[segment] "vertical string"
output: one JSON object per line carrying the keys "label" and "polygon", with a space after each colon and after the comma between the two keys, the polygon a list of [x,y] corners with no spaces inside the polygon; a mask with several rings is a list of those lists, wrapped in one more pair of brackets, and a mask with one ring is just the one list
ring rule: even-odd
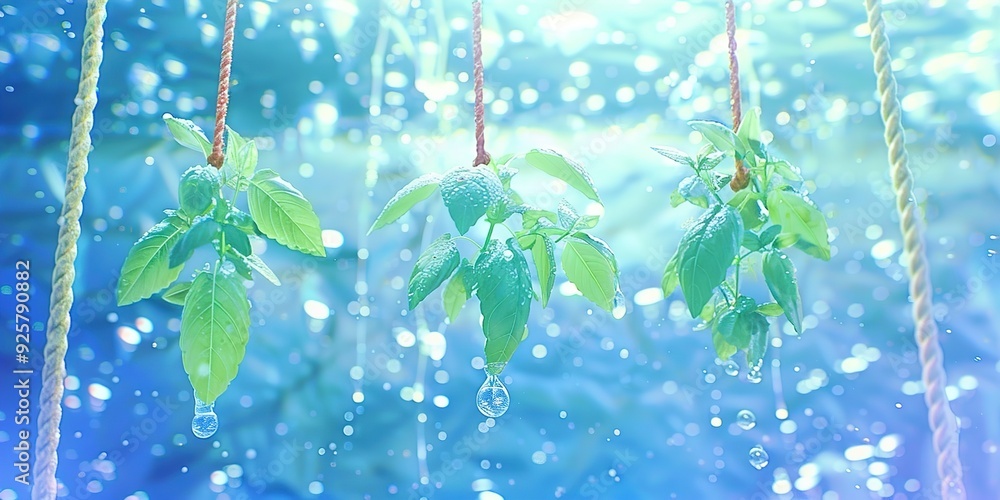
{"label": "vertical string", "polygon": [[77,244],[81,230],[80,221],[86,187],[85,178],[89,168],[88,155],[92,146],[91,133],[94,123],[93,113],[98,101],[97,89],[103,55],[102,42],[104,31],[102,26],[106,16],[106,0],[90,0],[87,5],[81,62],[81,74],[72,122],[65,188],[65,198],[61,214],[62,224],[59,228],[45,345],[42,387],[39,399],[38,434],[36,439],[35,482],[31,490],[33,500],[54,500],[57,495],[56,471],[58,464],[58,447],[60,439],[61,404],[66,373],[65,362],[71,318],[70,313],[74,298],[73,289]]}
{"label": "vertical string", "polygon": [[909,167],[897,90],[897,83],[894,77],[882,7],[880,0],[865,0],[870,35],[884,130],[884,138],[889,151],[890,170],[896,197],[896,205],[904,241],[904,253],[908,258],[909,290],[913,305],[912,312],[915,324],[915,336],[922,368],[922,380],[926,388],[924,398],[928,408],[928,421],[933,434],[933,446],[937,456],[937,471],[940,482],[940,496],[946,500],[963,500],[967,497],[962,478],[963,474],[959,451],[959,432],[955,415],[951,410],[946,390],[947,375],[943,366],[943,355],[938,338],[938,329],[933,315],[932,286],[926,253],[923,221],[913,191],[913,178]]}
{"label": "vertical string", "polygon": [[[741,112],[741,91],[739,77],[739,68],[737,54],[735,7],[733,0],[726,0],[726,13],[729,59],[731,104],[733,123],[734,128],[738,127],[742,121]],[[735,171],[729,187],[734,191],[738,191],[747,187],[749,183],[747,170],[738,157],[735,161]]]}
{"label": "vertical string", "polygon": [[208,163],[220,170],[224,162],[223,143],[223,137],[228,106],[233,44],[238,0],[227,0],[223,42],[221,56],[215,123],[212,152],[208,158]]}
{"label": "vertical string", "polygon": [[481,40],[482,22],[482,9],[481,0],[473,0],[473,45],[474,71],[475,115],[476,157],[473,165],[487,165],[490,161],[490,155],[485,151],[484,122],[484,104],[483,89],[484,83]]}

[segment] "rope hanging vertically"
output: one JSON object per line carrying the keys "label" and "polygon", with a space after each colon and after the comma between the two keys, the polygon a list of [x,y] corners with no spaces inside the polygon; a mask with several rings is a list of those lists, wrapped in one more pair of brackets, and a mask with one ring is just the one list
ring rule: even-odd
{"label": "rope hanging vertically", "polygon": [[[742,121],[741,104],[741,92],[739,76],[739,68],[737,54],[735,8],[733,0],[726,0],[726,11],[730,80],[730,101],[732,112],[733,128],[738,127]],[[734,192],[746,188],[749,184],[749,175],[740,158],[736,158],[735,163],[735,173],[729,185]]]}
{"label": "rope hanging vertically", "polygon": [[75,263],[85,189],[85,179],[88,169],[88,155],[92,145],[90,134],[94,123],[93,113],[97,103],[97,87],[103,55],[102,42],[107,0],[90,0],[87,6],[82,49],[81,74],[73,117],[65,186],[65,199],[61,214],[62,224],[59,230],[52,282],[44,359],[42,390],[39,398],[38,435],[36,439],[35,479],[31,492],[33,500],[54,500],[57,493],[56,471],[58,464],[59,429],[62,413],[61,404],[65,374],[65,356],[68,345],[68,334],[71,320],[70,313],[74,298],[72,287],[75,279]]}
{"label": "rope hanging vertically", "polygon": [[933,433],[933,444],[937,457],[937,471],[941,486],[941,497],[948,500],[965,500],[966,494],[962,480],[962,469],[959,454],[957,423],[946,394],[946,374],[943,367],[943,355],[938,340],[938,330],[932,312],[932,288],[924,243],[923,224],[913,192],[913,182],[908,160],[897,92],[897,85],[891,66],[889,47],[880,0],[865,0],[878,90],[881,100],[881,114],[885,127],[884,137],[889,150],[890,168],[904,242],[904,254],[908,256],[909,289],[913,302],[913,314],[915,325],[915,335],[922,367],[922,376],[930,426]]}
{"label": "rope hanging vertically", "polygon": [[484,122],[484,99],[483,95],[484,77],[483,72],[481,35],[482,29],[482,7],[481,0],[473,0],[473,49],[474,71],[474,84],[475,104],[474,109],[475,117],[476,157],[473,165],[487,165],[490,161],[490,155],[485,151]]}
{"label": "rope hanging vertically", "polygon": [[222,46],[214,131],[212,151],[208,158],[208,163],[220,170],[224,164],[223,141],[223,136],[225,129],[225,122],[228,106],[233,44],[238,0],[227,0],[223,40]]}

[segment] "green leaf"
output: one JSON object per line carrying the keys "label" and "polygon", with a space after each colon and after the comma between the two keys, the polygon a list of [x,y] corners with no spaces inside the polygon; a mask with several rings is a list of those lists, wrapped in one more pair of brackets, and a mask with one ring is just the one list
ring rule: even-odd
{"label": "green leaf", "polygon": [[759,250],[762,246],[760,241],[757,235],[750,231],[745,231],[740,245],[750,251],[754,251]]}
{"label": "green leaf", "polygon": [[729,200],[728,204],[736,209],[739,213],[745,228],[749,230],[757,230],[765,223],[767,219],[762,210],[759,201],[761,196],[747,188],[738,192]]}
{"label": "green leaf", "polygon": [[588,173],[576,161],[550,149],[534,149],[525,154],[525,159],[528,164],[555,178],[562,180],[591,200],[602,203],[594,185]]}
{"label": "green leaf", "polygon": [[548,210],[530,209],[522,213],[522,227],[529,229],[535,227],[540,219],[545,219],[553,223],[558,222],[558,215],[554,212]]}
{"label": "green leaf", "polygon": [[739,153],[741,157],[746,149],[738,149],[737,144],[741,141],[730,128],[718,122],[710,121],[694,120],[696,121],[689,121],[688,125],[703,135],[714,147],[720,151],[731,155]]}
{"label": "green leaf", "polygon": [[671,207],[675,208],[681,205],[687,201],[684,198],[676,188],[674,191],[672,191],[669,198]]}
{"label": "green leaf", "polygon": [[475,264],[476,274],[481,279],[477,292],[483,318],[483,329],[486,340],[485,353],[487,365],[508,362],[522,340],[527,323],[533,294],[529,271],[524,256],[516,247],[513,239],[508,239],[505,245],[498,240],[492,240],[484,247]]}
{"label": "green leaf", "polygon": [[471,296],[470,291],[466,288],[465,281],[465,274],[469,266],[468,261],[464,258],[457,271],[448,282],[445,287],[442,298],[445,311],[450,321],[454,322],[464,305]]}
{"label": "green leaf", "polygon": [[201,128],[189,120],[174,117],[167,112],[163,117],[169,131],[175,140],[179,144],[192,150],[202,152],[206,159],[211,153],[212,149],[212,145],[205,135]]}
{"label": "green leaf", "polygon": [[251,245],[247,234],[235,226],[228,224],[223,224],[221,228],[224,236],[226,244],[242,255],[246,256],[252,253]]}
{"label": "green leaf", "polygon": [[193,254],[197,248],[210,243],[220,234],[221,228],[219,224],[214,220],[210,218],[203,218],[196,221],[172,249],[169,255],[169,267],[175,267],[182,266]]}
{"label": "green leaf", "polygon": [[744,229],[741,218],[732,207],[720,204],[712,207],[700,217],[695,222],[686,232],[681,241],[681,253],[678,265],[680,285],[692,317],[697,316],[712,296],[714,288],[721,284],[739,249]]}
{"label": "green leaf", "polygon": [[582,215],[579,219],[576,224],[576,229],[590,229],[595,228],[600,219],[600,216],[590,215]]}
{"label": "green leaf", "polygon": [[280,281],[276,275],[263,261],[259,256],[251,253],[243,256],[247,265],[258,272],[267,280],[276,286],[280,286],[281,285]]}
{"label": "green leaf", "polygon": [[253,174],[258,162],[258,150],[254,141],[245,139],[226,125],[227,137],[225,157],[221,172],[224,184],[239,191],[245,190],[248,186],[247,181]]}
{"label": "green leaf", "polygon": [[259,230],[250,215],[234,207],[232,207],[225,218],[226,222],[238,228],[247,235],[251,235],[264,236]]}
{"label": "green leaf", "polygon": [[765,247],[771,244],[777,238],[781,231],[781,225],[771,225],[760,234],[761,245]]}
{"label": "green leaf", "polygon": [[124,306],[148,298],[171,284],[181,272],[181,266],[169,266],[169,254],[189,226],[180,216],[168,215],[165,219],[152,227],[130,249],[123,264],[116,290],[118,306]]}
{"label": "green leaf", "polygon": [[504,199],[502,184],[494,172],[488,168],[472,167],[456,167],[446,173],[440,182],[443,200],[458,230],[459,234],[463,235],[484,216],[489,208]]}
{"label": "green leaf", "polygon": [[754,107],[744,111],[742,119],[737,130],[737,136],[749,145],[753,141],[760,143],[761,138],[760,115],[762,110],[758,107]]}
{"label": "green leaf", "polygon": [[196,166],[188,169],[181,177],[178,193],[181,212],[192,218],[205,214],[211,208],[214,197],[218,195],[221,184],[221,179],[216,168],[208,166]]}
{"label": "green leaf", "polygon": [[829,260],[831,255],[827,232],[827,223],[821,211],[800,195],[792,191],[780,190],[772,190],[767,197],[767,207],[772,221],[782,226],[782,235],[794,236],[794,240],[801,240],[816,248],[816,252],[812,254],[824,260]]}
{"label": "green leaf", "polygon": [[716,328],[726,343],[740,349],[744,349],[749,345],[751,333],[749,321],[747,321],[746,315],[741,314],[734,310],[730,310],[722,314],[719,318],[716,324]]}
{"label": "green leaf", "polygon": [[766,283],[774,299],[784,312],[785,316],[792,325],[796,332],[802,333],[801,321],[803,315],[798,285],[793,264],[787,256],[779,250],[773,250],[764,254],[762,268]]}
{"label": "green leaf", "polygon": [[515,155],[514,153],[508,153],[497,157],[491,157],[491,161],[490,164],[498,169],[502,166],[506,165]]}
{"label": "green leaf", "polygon": [[540,302],[542,307],[546,307],[554,285],[556,272],[554,244],[550,238],[544,235],[535,233],[531,233],[518,239],[521,249],[530,250],[538,277],[540,288]]}
{"label": "green leaf", "polygon": [[431,243],[419,257],[411,274],[408,287],[408,306],[411,311],[425,298],[453,274],[460,264],[460,255],[456,244],[449,233],[445,233]]}
{"label": "green leaf", "polygon": [[189,280],[182,282],[178,282],[171,286],[163,293],[161,297],[164,301],[177,305],[183,306],[188,292],[192,284]]}
{"label": "green leaf", "polygon": [[712,329],[712,339],[715,350],[718,357],[723,360],[727,360],[728,359],[737,352],[737,348],[726,342],[719,331],[716,329]]}
{"label": "green leaf", "polygon": [[251,178],[248,193],[248,202],[250,213],[262,233],[288,248],[312,255],[325,257],[326,252],[322,242],[319,220],[310,203],[301,193],[271,169],[261,169]]}
{"label": "green leaf", "polygon": [[695,166],[695,160],[682,151],[671,147],[652,147],[652,149],[659,154],[671,160],[676,163],[694,168]]}
{"label": "green leaf", "polygon": [[779,160],[771,162],[774,167],[775,172],[786,180],[795,182],[804,180],[802,179],[799,169],[784,160]]}
{"label": "green leaf", "polygon": [[613,308],[613,302],[618,289],[618,280],[617,265],[613,256],[609,257],[606,252],[593,242],[593,238],[589,241],[576,237],[585,233],[576,233],[573,240],[567,240],[561,258],[563,269],[569,281],[573,283],[582,295],[599,307],[611,312]]}
{"label": "green leaf", "polygon": [[710,192],[708,187],[702,179],[697,175],[692,175],[681,180],[677,190],[678,194],[685,200],[696,206],[703,208],[708,208]]}
{"label": "green leaf", "polygon": [[664,297],[668,297],[676,289],[679,284],[679,280],[678,267],[679,257],[681,253],[681,249],[679,248],[667,263],[661,282],[661,287],[663,291]]}
{"label": "green leaf", "polygon": [[780,305],[775,302],[767,302],[769,303],[761,304],[756,310],[756,311],[766,316],[776,317],[777,316],[781,316],[784,312]]}
{"label": "green leaf", "polygon": [[707,170],[711,170],[718,166],[726,156],[726,154],[720,151],[712,151],[703,156],[699,156],[698,161],[697,169],[702,171]]}
{"label": "green leaf", "polygon": [[442,177],[436,173],[427,173],[411,181],[393,196],[386,205],[369,230],[368,234],[397,220],[410,210],[413,206],[431,196],[436,191]]}
{"label": "green leaf", "polygon": [[249,281],[253,281],[253,277],[252,270],[246,257],[238,253],[230,248],[225,254],[225,261],[232,265],[235,272],[244,279]]}
{"label": "green leaf", "polygon": [[246,289],[237,275],[222,272],[217,265],[216,271],[202,272],[195,278],[187,295],[181,317],[181,330],[179,342],[184,369],[188,375],[197,398],[210,405],[224,392],[237,373],[238,367],[245,355],[245,347],[248,341],[250,316]]}
{"label": "green leaf", "polygon": [[756,367],[757,371],[762,365],[762,361],[765,355],[768,343],[768,332],[769,324],[765,317],[759,313],[752,313],[747,319],[751,333],[749,343],[746,348],[747,362],[752,372]]}
{"label": "green leaf", "polygon": [[576,226],[580,218],[580,216],[573,206],[563,199],[560,199],[557,210],[557,217],[559,226],[565,229],[572,231]]}

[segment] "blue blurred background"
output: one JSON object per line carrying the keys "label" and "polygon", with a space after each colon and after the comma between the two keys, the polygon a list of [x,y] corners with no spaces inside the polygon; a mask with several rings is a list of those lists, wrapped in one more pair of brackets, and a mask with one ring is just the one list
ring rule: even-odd
{"label": "blue blurred background", "polygon": [[[221,429],[208,441],[191,436],[192,396],[177,344],[180,308],[155,298],[119,309],[113,300],[118,271],[133,241],[175,205],[178,176],[202,158],[171,141],[160,117],[167,112],[212,129],[224,0],[110,0],[77,269],[59,462],[60,498],[131,499],[429,498],[466,499],[937,498],[935,463],[909,307],[905,263],[889,178],[863,2],[811,0],[737,2],[744,108],[761,105],[772,151],[801,168],[830,224],[834,258],[822,263],[793,250],[806,316],[801,337],[782,324],[773,334],[762,383],[748,382],[744,361],[734,376],[717,360],[708,334],[689,318],[679,293],[663,298],[659,277],[695,209],[669,207],[668,194],[687,173],[648,149],[665,144],[694,153],[699,147],[686,124],[689,119],[730,120],[722,2],[489,1],[484,6],[487,148],[494,155],[550,146],[575,158],[588,168],[608,208],[595,232],[617,251],[629,313],[618,321],[560,284],[547,309],[533,308],[527,338],[504,373],[513,404],[503,417],[485,421],[473,403],[482,375],[482,338],[475,302],[450,326],[436,299],[407,314],[404,283],[422,246],[451,226],[440,201],[427,202],[387,229],[364,235],[385,201],[414,176],[470,163],[473,159],[470,6],[456,0],[247,0],[239,10],[228,124],[260,147],[260,166],[275,169],[310,198],[320,217],[328,257],[308,258],[271,244],[257,246],[284,283],[279,289],[259,278],[251,286],[252,337],[238,376],[216,405]],[[911,160],[928,226],[927,242],[952,404],[961,427],[961,451],[970,498],[992,498],[1000,486],[1000,350],[998,334],[1000,172],[997,139],[1000,122],[1000,6],[984,1],[901,0],[885,5]],[[86,2],[5,0],[0,5],[0,317],[4,323],[0,367],[1,500],[29,497],[13,479],[16,439],[13,355],[14,261],[31,260],[32,359],[39,371]],[[563,185],[525,171],[515,181],[533,203],[553,209],[559,197],[587,206]],[[759,471],[747,459],[755,444],[767,451],[770,463]],[[756,425],[747,431],[736,424],[741,409],[754,413]],[[750,277],[746,292],[766,298],[763,280]]]}

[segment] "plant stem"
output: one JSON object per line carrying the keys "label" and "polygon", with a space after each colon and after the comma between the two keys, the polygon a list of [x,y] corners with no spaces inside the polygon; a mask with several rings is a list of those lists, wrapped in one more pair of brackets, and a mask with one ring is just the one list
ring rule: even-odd
{"label": "plant stem", "polygon": [[488,245],[491,240],[492,235],[496,224],[491,222],[486,237],[484,245]]}
{"label": "plant stem", "polygon": [[482,249],[482,247],[479,243],[472,239],[468,237],[463,235],[458,236],[453,239],[459,240],[458,239],[464,240],[470,242],[477,247],[478,251]]}
{"label": "plant stem", "polygon": [[741,264],[743,256],[738,256],[736,264],[735,273],[734,292],[737,298],[739,295],[739,285]]}

